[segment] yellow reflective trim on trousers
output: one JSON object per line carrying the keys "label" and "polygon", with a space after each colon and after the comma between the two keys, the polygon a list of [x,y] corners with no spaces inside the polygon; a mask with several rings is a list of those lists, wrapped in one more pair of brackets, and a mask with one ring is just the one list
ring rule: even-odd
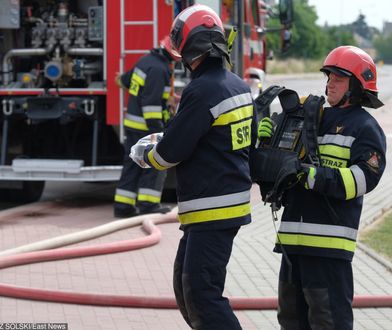
{"label": "yellow reflective trim on trousers", "polygon": [[162,112],[145,112],[143,115],[144,118],[147,119],[162,119]]}
{"label": "yellow reflective trim on trousers", "polygon": [[335,157],[348,160],[350,159],[350,148],[337,146],[331,145],[321,145],[319,146],[320,154],[322,155],[326,155]]}
{"label": "yellow reflective trim on trousers", "polygon": [[204,222],[208,221],[223,220],[244,216],[250,214],[250,204],[246,203],[241,205],[222,208],[190,212],[178,215],[181,224],[190,224]]}
{"label": "yellow reflective trim on trousers", "polygon": [[159,197],[154,196],[150,195],[143,194],[139,194],[137,198],[138,198],[138,201],[144,201],[154,203],[160,203],[161,198]]}
{"label": "yellow reflective trim on trousers", "polygon": [[253,105],[248,105],[223,114],[218,117],[214,122],[212,126],[220,126],[227,125],[231,123],[239,121],[252,116],[253,114]]}
{"label": "yellow reflective trim on trousers", "polygon": [[168,92],[163,92],[162,97],[164,100],[165,100],[169,99],[170,93]]}
{"label": "yellow reflective trim on trousers", "polygon": [[129,128],[137,129],[139,130],[148,131],[148,127],[147,127],[146,123],[143,123],[132,121],[128,119],[124,119],[124,126],[128,127]]}
{"label": "yellow reflective trim on trousers", "polygon": [[354,177],[350,169],[351,168],[339,168],[339,171],[343,181],[346,193],[346,200],[352,199],[356,197],[356,186]]}
{"label": "yellow reflective trim on trousers", "polygon": [[116,202],[130,205],[134,205],[136,204],[136,200],[132,198],[123,196],[116,194],[114,200]]}
{"label": "yellow reflective trim on trousers", "polygon": [[350,252],[354,252],[356,247],[356,242],[343,238],[330,237],[318,236],[314,236],[299,234],[292,234],[280,233],[278,234],[280,242],[277,239],[276,243],[280,243],[286,245],[305,246],[319,248],[325,248],[345,250]]}
{"label": "yellow reflective trim on trousers", "polygon": [[153,149],[149,151],[147,155],[149,161],[154,168],[158,170],[165,170],[169,167],[165,167],[159,164],[155,159],[153,155],[154,151]]}

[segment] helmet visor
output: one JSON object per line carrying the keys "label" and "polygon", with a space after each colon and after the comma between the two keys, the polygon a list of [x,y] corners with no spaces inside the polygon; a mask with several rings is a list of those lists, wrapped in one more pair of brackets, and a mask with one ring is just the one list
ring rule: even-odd
{"label": "helmet visor", "polygon": [[332,73],[333,73],[339,76],[346,77],[351,77],[352,75],[352,73],[343,69],[337,67],[331,66],[325,66],[319,70],[327,74]]}

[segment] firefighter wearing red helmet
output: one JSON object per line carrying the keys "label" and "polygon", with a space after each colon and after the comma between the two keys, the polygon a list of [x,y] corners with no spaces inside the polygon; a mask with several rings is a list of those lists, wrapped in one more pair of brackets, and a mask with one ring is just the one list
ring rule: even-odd
{"label": "firefighter wearing red helmet", "polygon": [[321,70],[327,75],[326,94],[330,107],[324,109],[318,133],[319,164],[303,165],[300,183],[287,191],[284,200],[284,209],[279,230],[275,251],[284,253],[281,264],[279,279],[279,297],[278,320],[283,329],[353,329],[353,276],[351,262],[354,254],[364,195],[376,187],[385,169],[386,138],[379,124],[362,106],[377,108],[383,104],[377,97],[377,75],[374,63],[370,56],[361,49],[351,46],[341,46],[331,51],[327,57]]}
{"label": "firefighter wearing red helmet", "polygon": [[249,154],[257,139],[255,111],[250,90],[243,80],[224,67],[229,58],[223,26],[219,17],[210,7],[203,5],[194,5],[181,12],[172,24],[171,37],[173,50],[191,71],[191,81],[183,91],[177,113],[157,144],[144,145],[143,140],[131,150],[131,157],[142,166],[148,165],[155,168],[160,169],[176,166],[178,206],[178,215],[183,235],[180,241],[174,266],[174,289],[177,303],[184,318],[190,327],[196,329],[232,330],[242,329],[226,297],[222,297],[226,275],[226,267],[229,261],[235,236],[242,225],[248,224],[251,220],[250,205],[250,193],[251,183],[249,167]]}
{"label": "firefighter wearing red helmet", "polygon": [[154,48],[147,54],[139,59],[133,68],[127,72],[117,77],[117,83],[129,92],[127,112],[124,119],[125,139],[124,145],[126,153],[124,159],[122,173],[115,192],[114,203],[114,216],[120,218],[125,218],[140,214],[162,212],[168,212],[170,209],[161,205],[160,201],[166,173],[152,169],[142,169],[133,162],[128,156],[130,148],[141,138],[149,133],[161,132],[170,115],[168,108],[168,102],[170,91],[171,62],[179,59],[172,56],[169,35],[160,41],[160,47]]}
{"label": "firefighter wearing red helmet", "polygon": [[377,97],[378,90],[376,85],[377,77],[376,67],[371,57],[366,52],[359,48],[352,46],[340,46],[329,53],[324,62],[323,66],[320,70],[328,75],[332,73],[339,76],[349,77],[349,88],[343,97],[339,102],[339,106],[343,104],[347,101],[351,104],[355,104],[373,108],[380,108],[383,104]]}

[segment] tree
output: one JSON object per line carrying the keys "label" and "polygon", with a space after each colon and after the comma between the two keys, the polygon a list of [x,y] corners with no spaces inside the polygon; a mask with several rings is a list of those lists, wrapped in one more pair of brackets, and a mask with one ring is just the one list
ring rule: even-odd
{"label": "tree", "polygon": [[[291,47],[286,53],[282,54],[280,52],[281,38],[279,34],[275,33],[271,33],[267,35],[267,44],[279,54],[279,57],[290,57],[316,59],[321,58],[326,52],[327,37],[325,33],[316,23],[317,18],[318,18],[314,7],[309,5],[307,0],[298,0],[294,2],[294,22],[292,30],[292,34]],[[269,27],[276,27],[280,25],[277,19],[272,19],[270,22]]]}
{"label": "tree", "polygon": [[366,22],[366,17],[362,14],[360,14],[356,20],[352,23],[353,31],[365,39],[370,40],[372,39],[372,32]]}
{"label": "tree", "polygon": [[355,45],[356,43],[354,39],[354,38],[351,27],[347,25],[343,25],[339,26],[325,26],[323,29],[327,36],[328,36],[326,45],[327,50],[331,50],[339,46],[344,45]]}
{"label": "tree", "polygon": [[383,36],[379,36],[374,39],[373,44],[377,52],[378,56],[379,59],[382,60],[387,63],[392,63],[392,34],[390,34],[385,37]]}
{"label": "tree", "polygon": [[[350,24],[335,26],[330,26],[326,25],[321,27],[316,24],[318,17],[315,7],[309,5],[308,0],[294,0],[294,21],[292,31],[291,48],[286,52],[281,54],[281,37],[279,33],[267,33],[267,44],[269,49],[273,49],[278,58],[292,57],[310,59],[321,59],[325,57],[330,50],[342,45],[356,45],[353,32],[355,32],[362,36],[367,35],[371,36],[376,34],[377,30],[373,28],[368,27],[365,16],[361,14],[356,21]],[[278,19],[274,18],[269,20],[268,27],[278,30],[280,23]]]}

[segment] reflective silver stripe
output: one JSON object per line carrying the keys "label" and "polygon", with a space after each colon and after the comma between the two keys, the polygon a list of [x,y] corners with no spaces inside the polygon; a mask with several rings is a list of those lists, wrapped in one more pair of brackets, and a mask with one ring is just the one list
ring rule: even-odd
{"label": "reflective silver stripe", "polygon": [[178,19],[179,19],[184,22],[189,18],[192,14],[201,10],[211,10],[212,13],[216,13],[213,10],[206,6],[191,6],[193,7],[188,7],[186,11],[185,9],[184,12],[178,15]]}
{"label": "reflective silver stripe", "polygon": [[353,166],[350,166],[350,170],[351,170],[355,179],[357,190],[357,192],[356,197],[364,195],[366,192],[367,187],[366,184],[366,179],[364,174],[362,170],[359,166],[355,165],[351,165]]}
{"label": "reflective silver stripe", "polygon": [[143,106],[142,109],[143,112],[161,112],[162,110],[162,106],[157,106],[153,105],[155,106],[149,105],[151,106]]}
{"label": "reflective silver stripe", "polygon": [[351,146],[355,140],[355,138],[356,137],[339,135],[340,134],[334,135],[327,134],[321,137],[318,137],[318,143],[321,144],[334,144],[340,146],[351,147]]}
{"label": "reflective silver stripe", "polygon": [[137,194],[134,192],[129,191],[122,189],[117,188],[115,194],[118,195],[119,195],[132,198],[136,198]]}
{"label": "reflective silver stripe", "polygon": [[324,236],[330,236],[347,238],[352,240],[356,240],[357,234],[357,230],[349,227],[340,226],[332,225],[319,224],[299,222],[290,222],[282,221],[278,232],[291,233],[304,234],[308,234]]}
{"label": "reflective silver stripe", "polygon": [[170,93],[171,89],[171,87],[169,86],[165,86],[164,91],[164,92],[169,93]]}
{"label": "reflective silver stripe", "polygon": [[134,69],[134,73],[135,73],[139,76],[140,76],[144,81],[146,77],[146,73],[145,73],[140,69],[136,67]]}
{"label": "reflective silver stripe", "polygon": [[129,114],[128,112],[125,116],[125,120],[126,119],[136,122],[142,123],[146,123],[144,118],[139,116]]}
{"label": "reflective silver stripe", "polygon": [[161,197],[161,191],[155,190],[148,188],[139,188],[139,194],[150,195],[150,196]]}
{"label": "reflective silver stripe", "polygon": [[240,204],[242,204],[250,201],[250,191],[248,190],[243,192],[211,197],[209,197],[191,200],[183,202],[178,202],[179,213],[183,213],[192,211],[205,209],[222,207]]}
{"label": "reflective silver stripe", "polygon": [[246,93],[238,95],[237,95],[224,100],[212,108],[210,110],[211,114],[213,115],[214,119],[218,118],[221,114],[241,106],[252,104],[252,97],[250,93]]}
{"label": "reflective silver stripe", "polygon": [[154,159],[162,166],[165,167],[171,167],[175,166],[180,163],[170,163],[164,160],[159,154],[156,149],[157,145],[155,145],[153,149],[153,155]]}

